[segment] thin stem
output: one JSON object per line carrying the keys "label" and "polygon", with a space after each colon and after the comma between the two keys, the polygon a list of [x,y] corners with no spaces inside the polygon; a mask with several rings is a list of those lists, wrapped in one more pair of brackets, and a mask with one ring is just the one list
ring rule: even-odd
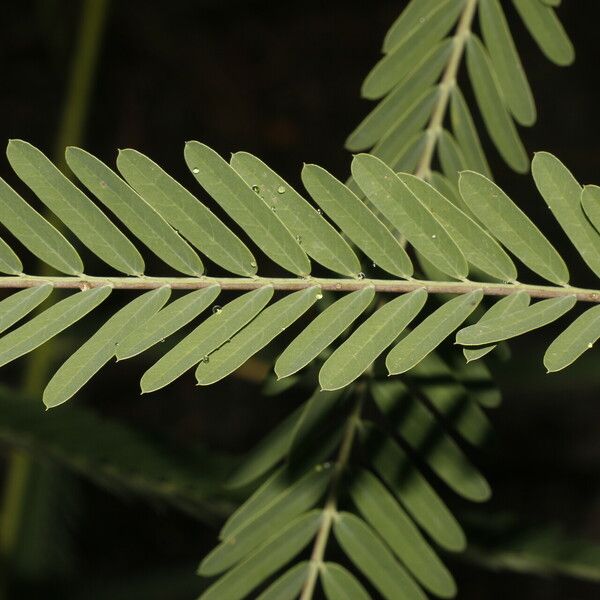
{"label": "thin stem", "polygon": [[431,164],[438,139],[441,132],[447,109],[452,88],[456,85],[456,80],[467,40],[471,32],[471,28],[477,5],[478,0],[467,0],[454,36],[454,46],[447,65],[439,85],[440,89],[440,95],[433,111],[427,131],[427,141],[415,172],[416,176],[425,179],[429,179],[431,174]]}
{"label": "thin stem", "polygon": [[109,6],[109,0],[85,0],[82,9],[82,16],[74,56],[61,118],[55,143],[55,149],[54,153],[56,164],[62,171],[66,165],[64,155],[66,146],[81,144],[90,106],[90,98],[107,18]]}
{"label": "thin stem", "polygon": [[465,294],[481,288],[484,295],[495,296],[506,296],[523,290],[533,298],[553,298],[575,295],[578,301],[596,303],[600,303],[600,290],[582,288],[571,286],[544,286],[519,283],[497,283],[479,282],[467,280],[442,282],[416,279],[403,280],[389,279],[295,278],[266,278],[262,277],[242,278],[226,278],[204,277],[199,278],[133,277],[96,277],[84,275],[80,277],[67,276],[61,277],[50,277],[25,275],[18,277],[0,277],[0,289],[34,287],[50,282],[55,288],[78,289],[82,290],[109,285],[115,289],[130,290],[147,290],[168,286],[175,290],[195,290],[217,284],[224,290],[248,291],[268,286],[281,291],[296,291],[319,285],[322,290],[344,293],[358,290],[373,286],[376,292],[399,294],[406,293],[422,288],[432,294]]}
{"label": "thin stem", "polygon": [[323,512],[323,519],[315,540],[311,557],[309,572],[299,600],[312,600],[318,576],[319,570],[322,566],[326,548],[337,511],[337,506],[340,484],[345,470],[348,464],[358,424],[366,390],[364,384],[358,384],[356,391],[356,401],[352,411],[348,418],[345,431],[340,446]]}

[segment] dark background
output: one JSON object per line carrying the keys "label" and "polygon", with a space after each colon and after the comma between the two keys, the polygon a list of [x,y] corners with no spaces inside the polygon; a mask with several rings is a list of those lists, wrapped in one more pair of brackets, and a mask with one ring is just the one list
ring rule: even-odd
{"label": "dark background", "polygon": [[[117,148],[134,147],[149,155],[183,183],[193,183],[181,156],[185,139],[199,139],[223,154],[243,149],[256,154],[296,186],[303,161],[319,163],[343,179],[348,174],[350,155],[343,148],[344,139],[372,106],[358,97],[361,81],[377,59],[385,31],[406,3],[402,1],[309,0],[299,3],[246,0],[146,2],[131,0],[111,3],[83,146],[113,166]],[[563,523],[570,533],[600,542],[600,414],[598,353],[591,353],[565,374],[545,376],[540,357],[553,332],[547,331],[515,342],[512,362],[495,370],[505,401],[491,416],[498,433],[494,447],[481,459],[495,493],[488,509],[506,510],[534,519]],[[165,577],[165,598],[190,598],[199,587],[193,575],[197,559],[215,542],[215,531],[170,509],[150,507],[141,502],[118,499],[78,478],[71,482],[73,510],[62,504],[69,540],[55,539],[57,555],[66,554],[65,563],[83,598],[127,598],[126,586],[145,576]],[[207,393],[186,380],[151,396],[139,398],[137,383],[145,362],[107,368],[76,401],[94,406],[100,412],[165,434],[178,441],[200,442],[219,451],[236,452],[247,448],[289,408],[280,398],[265,400],[248,382],[231,379]],[[25,138],[50,154],[53,150],[78,27],[80,3],[64,0],[3,2],[0,24],[1,87],[0,100],[0,138]],[[577,49],[575,66],[557,69],[543,57],[509,7],[507,13],[537,100],[539,116],[537,125],[521,132],[528,151],[547,150],[559,155],[582,183],[600,183],[598,146],[600,92],[596,84],[600,53],[597,36],[598,2],[565,1],[559,13]],[[568,580],[492,573],[456,562],[460,598],[597,599],[599,586]],[[509,172],[490,147],[489,155],[498,181],[544,229],[566,256],[568,265],[578,261],[548,217],[530,179]],[[572,270],[574,284],[593,285],[591,275],[582,267]],[[11,369],[2,373],[2,383],[15,384],[23,374]],[[33,579],[16,598],[39,597]],[[3,160],[0,172],[13,185],[16,180]],[[46,598],[55,597],[45,581]]]}

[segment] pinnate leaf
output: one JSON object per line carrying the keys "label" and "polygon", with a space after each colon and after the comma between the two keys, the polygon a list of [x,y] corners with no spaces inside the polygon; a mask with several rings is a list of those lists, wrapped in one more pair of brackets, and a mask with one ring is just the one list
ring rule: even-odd
{"label": "pinnate leaf", "polygon": [[222,577],[200,596],[200,600],[242,600],[261,583],[292,559],[306,546],[316,533],[321,521],[321,511],[315,510],[295,519],[273,536],[258,547],[253,554]]}
{"label": "pinnate leaf", "polygon": [[360,153],[352,162],[352,175],[372,203],[413,246],[439,269],[450,276],[460,279],[466,277],[468,268],[465,258],[442,225],[436,220],[427,207],[422,204],[388,166],[376,157]]}
{"label": "pinnate leaf", "polygon": [[475,215],[498,240],[532,270],[548,280],[565,286],[569,278],[568,270],[563,260],[550,243],[530,220],[499,187],[484,176],[470,171],[461,173],[459,184],[461,196]]}
{"label": "pinnate leaf", "polygon": [[349,513],[340,513],[335,520],[334,529],[335,536],[342,549],[357,567],[371,582],[387,600],[426,600],[426,596],[415,582],[413,581],[380,538],[364,521]]}
{"label": "pinnate leaf", "polygon": [[351,248],[339,233],[303,198],[284,180],[259,159],[247,152],[238,152],[232,155],[231,164],[255,193],[259,195],[271,210],[276,212],[278,217],[296,238],[306,253],[324,266],[335,272],[356,277],[361,269],[358,259]]}
{"label": "pinnate leaf", "polygon": [[0,220],[20,242],[41,260],[61,272],[73,275],[82,274],[84,266],[77,252],[61,233],[44,218],[5,182],[0,177]]}
{"label": "pinnate leaf", "polygon": [[[301,246],[276,215],[245,182],[227,162],[208,146],[195,141],[186,142],[184,154],[188,166],[199,183],[260,248],[267,255],[275,262],[287,270],[298,275],[307,275],[311,268],[310,262]],[[287,193],[284,187],[282,195]]]}
{"label": "pinnate leaf", "polygon": [[5,241],[0,237],[0,273],[5,273],[11,275],[18,275],[23,271],[23,266],[19,258]]}
{"label": "pinnate leaf", "polygon": [[395,346],[386,357],[386,366],[390,374],[399,374],[408,371],[420,362],[450,335],[475,309],[481,300],[483,294],[481,290],[477,290],[455,298],[447,302],[424,320]]}
{"label": "pinnate leaf", "polygon": [[308,364],[324,350],[350,326],[366,309],[372,301],[375,295],[374,288],[370,286],[349,294],[332,304],[315,318],[302,332],[284,351],[277,360],[274,368],[278,378],[286,377],[296,372]]}
{"label": "pinnate leaf", "polygon": [[372,363],[398,336],[417,315],[423,307],[428,296],[424,289],[419,289],[410,293],[394,299],[380,308],[354,331],[350,337],[329,357],[321,369],[319,376],[320,386],[325,390],[335,390],[346,386],[360,376]]}
{"label": "pinnate leaf", "polygon": [[139,328],[128,334],[118,346],[116,354],[117,360],[122,360],[136,355],[165,339],[188,323],[206,309],[218,296],[221,290],[219,284],[214,284],[186,294],[158,312],[151,322],[146,322]]}
{"label": "pinnate leaf", "polygon": [[19,291],[0,301],[0,333],[1,333],[26,316],[47,298],[53,290],[53,284],[46,283],[41,285]]}
{"label": "pinnate leaf", "polygon": [[475,345],[486,344],[512,338],[553,322],[571,310],[576,303],[575,295],[560,297],[539,301],[528,307],[516,311],[511,314],[503,314],[464,328],[457,333],[456,342],[465,345]]}
{"label": "pinnate leaf", "polygon": [[558,158],[547,152],[540,152],[535,155],[532,164],[532,174],[538,189],[554,216],[578,251],[583,259],[596,275],[600,277],[600,236],[587,219],[581,206],[582,188],[572,174]]}
{"label": "pinnate leaf", "polygon": [[[501,317],[505,315],[509,315],[520,310],[528,307],[530,302],[530,297],[525,291],[520,291],[505,297],[496,302],[492,307],[487,310],[478,323],[483,323],[497,317]],[[496,348],[496,344],[479,348],[464,348],[463,353],[467,361],[470,362],[483,357]]]}
{"label": "pinnate leaf", "polygon": [[112,170],[96,157],[79,148],[68,147],[65,154],[67,164],[82,183],[112,212],[126,225],[131,232],[168,265],[183,273],[196,276],[202,275],[204,269],[201,260],[193,250],[150,205],[146,202]]}
{"label": "pinnate leaf", "polygon": [[168,286],[163,287],[147,292],[129,303],[107,320],[105,324],[62,364],[48,383],[43,394],[43,401],[47,408],[53,408],[67,401],[116,354],[117,346],[127,335],[131,329],[135,329],[152,317],[167,301],[171,292]]}
{"label": "pinnate leaf", "polygon": [[371,600],[371,597],[358,580],[347,570],[343,567],[334,563],[325,563],[321,569],[320,578],[327,600],[347,600],[351,598],[354,600]]}
{"label": "pinnate leaf", "polygon": [[369,471],[361,470],[351,475],[350,486],[350,496],[363,517],[387,543],[396,555],[417,580],[428,590],[438,597],[448,598],[454,596],[456,588],[452,577],[411,520],[383,484]]}
{"label": "pinnate leaf", "polygon": [[548,372],[555,372],[565,368],[571,364],[586,351],[592,348],[600,336],[600,305],[587,310],[581,315],[558,336],[548,348],[544,356],[544,364]]}
{"label": "pinnate leaf", "polygon": [[290,294],[265,310],[226,344],[207,356],[207,360],[200,362],[196,370],[196,377],[199,385],[209,385],[225,377],[243,364],[299,318],[317,301],[322,298],[322,294],[318,286],[314,286]]}
{"label": "pinnate leaf", "polygon": [[547,58],[560,66],[566,66],[574,62],[575,54],[573,46],[563,27],[552,8],[548,6],[548,2],[532,2],[528,0],[513,0],[514,5],[534,39]]}
{"label": "pinnate leaf", "polygon": [[112,286],[107,285],[90,289],[74,294],[50,307],[23,325],[0,338],[0,367],[35,349],[62,331],[82,318],[106,299],[112,291]]}
{"label": "pinnate leaf", "polygon": [[247,293],[233,300],[198,326],[180,342],[151,367],[143,376],[141,380],[141,388],[144,393],[159,389],[176,379],[222,345],[227,343],[231,338],[235,334],[255,317],[266,305],[270,300],[273,294],[273,286],[265,286],[256,290]]}
{"label": "pinnate leaf", "polygon": [[406,252],[386,227],[353,192],[324,169],[315,165],[305,165],[302,171],[302,180],[306,188],[315,201],[323,210],[367,256],[381,268],[393,274],[406,278],[412,275],[412,266]]}
{"label": "pinnate leaf", "polygon": [[120,150],[117,159],[118,169],[126,180],[140,195],[149,204],[173,227],[198,249],[218,265],[230,272],[244,276],[254,275],[257,271],[256,260],[244,243],[201,202],[153,161],[141,153],[131,149]]}
{"label": "pinnate leaf", "polygon": [[124,235],[88,197],[64,176],[52,162],[39,150],[30,144],[21,140],[11,140],[8,145],[7,154],[10,164],[16,173],[35,193],[44,204],[93,252],[105,262],[116,269],[130,275],[141,275],[144,270],[144,262],[142,257],[133,245]]}

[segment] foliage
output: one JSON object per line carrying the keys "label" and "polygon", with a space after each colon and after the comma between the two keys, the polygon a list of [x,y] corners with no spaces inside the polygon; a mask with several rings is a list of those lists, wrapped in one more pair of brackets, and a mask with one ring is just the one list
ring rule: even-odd
{"label": "foliage", "polygon": [[[63,224],[62,233],[6,183],[0,179],[0,222],[13,238],[0,243],[0,287],[23,288],[0,303],[0,367],[32,351],[90,314],[118,290],[146,290],[111,315],[55,372],[42,396],[48,409],[69,401],[110,359],[125,360],[151,349],[172,335],[178,341],[141,376],[142,393],[160,390],[194,367],[197,385],[208,386],[230,375],[298,321],[304,327],[274,361],[275,389],[287,390],[285,377],[315,392],[261,442],[229,478],[230,493],[254,490],[221,529],[219,545],[200,563],[199,574],[218,578],[201,598],[312,598],[319,581],[326,598],[396,598],[454,597],[457,587],[441,556],[465,550],[467,537],[440,489],[472,502],[487,501],[492,490],[468,455],[491,435],[486,409],[501,402],[482,357],[492,352],[507,356],[506,341],[558,321],[578,303],[596,305],[577,316],[549,346],[543,360],[548,371],[563,370],[600,338],[600,290],[571,286],[566,261],[528,216],[494,183],[470,110],[457,79],[464,55],[469,81],[489,137],[504,160],[517,172],[527,172],[530,163],[515,124],[531,126],[536,118],[535,103],[499,0],[412,0],[385,36],[383,56],[364,81],[363,96],[381,101],[346,141],[348,149],[356,152],[347,185],[317,165],[304,165],[301,176],[311,203],[253,154],[238,152],[227,162],[204,143],[186,142],[184,157],[191,174],[209,198],[202,201],[146,156],[129,148],[118,153],[117,172],[81,148],[67,147],[65,162],[97,203],[61,173],[41,151],[21,140],[11,140],[6,154],[16,175]],[[600,276],[600,187],[581,185],[557,157],[540,151],[530,165],[537,189],[569,240],[595,275]],[[206,489],[167,453],[110,426],[120,444],[113,451],[118,473],[91,466],[96,476],[114,485],[130,479],[116,458],[136,450],[143,494],[165,496],[189,509],[189,488],[199,486],[198,507],[207,495],[224,493],[208,481]],[[517,11],[545,55],[560,66],[572,63],[574,52],[549,0],[512,0]],[[67,444],[55,425],[46,430],[38,416],[29,416],[25,428],[70,461],[80,452],[84,468],[97,459],[97,451],[83,443]],[[95,418],[69,410],[53,418],[69,432],[99,430]],[[42,277],[25,275],[13,239],[55,271]],[[96,259],[123,275],[87,275],[74,238]],[[147,276],[138,241],[163,261],[167,275]],[[264,273],[282,269],[288,277],[260,275],[256,248],[270,260]],[[62,288],[79,290],[45,309],[43,303]],[[454,334],[465,355],[460,357],[444,343]],[[222,306],[215,303],[229,290],[245,292]],[[155,483],[167,473],[175,488]],[[471,29],[478,14],[482,39]],[[12,427],[19,418],[8,404]],[[124,225],[117,227],[100,205]],[[489,308],[484,298],[501,298]],[[172,292],[185,292],[169,303]]]}

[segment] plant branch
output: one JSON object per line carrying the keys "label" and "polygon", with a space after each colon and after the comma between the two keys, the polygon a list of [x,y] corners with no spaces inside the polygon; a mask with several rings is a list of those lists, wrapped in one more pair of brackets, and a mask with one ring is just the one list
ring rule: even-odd
{"label": "plant branch", "polygon": [[467,0],[457,27],[454,37],[454,47],[439,85],[440,89],[440,96],[434,108],[427,130],[427,141],[415,172],[416,176],[425,179],[429,179],[431,174],[431,164],[438,139],[441,132],[449,101],[451,91],[456,84],[456,79],[464,51],[466,43],[471,32],[471,28],[477,5],[478,0]]}
{"label": "plant branch", "polygon": [[353,409],[347,420],[344,435],[338,453],[326,502],[324,506],[322,522],[316,537],[312,552],[308,576],[299,600],[312,600],[318,576],[319,570],[322,566],[328,540],[337,511],[337,502],[341,480],[349,461],[352,448],[366,391],[364,383],[356,386],[356,401]]}
{"label": "plant branch", "polygon": [[115,289],[130,290],[147,290],[167,286],[175,290],[195,290],[218,284],[224,290],[248,291],[271,285],[275,290],[286,291],[296,291],[319,285],[322,290],[344,293],[359,290],[372,285],[377,292],[397,294],[407,293],[422,288],[433,294],[462,294],[481,289],[484,295],[495,296],[506,296],[523,290],[534,298],[552,298],[575,295],[578,301],[596,303],[600,303],[600,290],[582,288],[571,286],[548,286],[524,284],[519,282],[509,283],[494,283],[465,280],[461,281],[445,281],[382,279],[303,278],[271,278],[257,277],[247,278],[183,277],[177,278],[155,277],[96,277],[84,275],[80,277],[67,276],[61,277],[50,277],[25,275],[18,277],[0,277],[0,289],[35,287],[50,282],[57,288],[82,290],[109,285]]}

